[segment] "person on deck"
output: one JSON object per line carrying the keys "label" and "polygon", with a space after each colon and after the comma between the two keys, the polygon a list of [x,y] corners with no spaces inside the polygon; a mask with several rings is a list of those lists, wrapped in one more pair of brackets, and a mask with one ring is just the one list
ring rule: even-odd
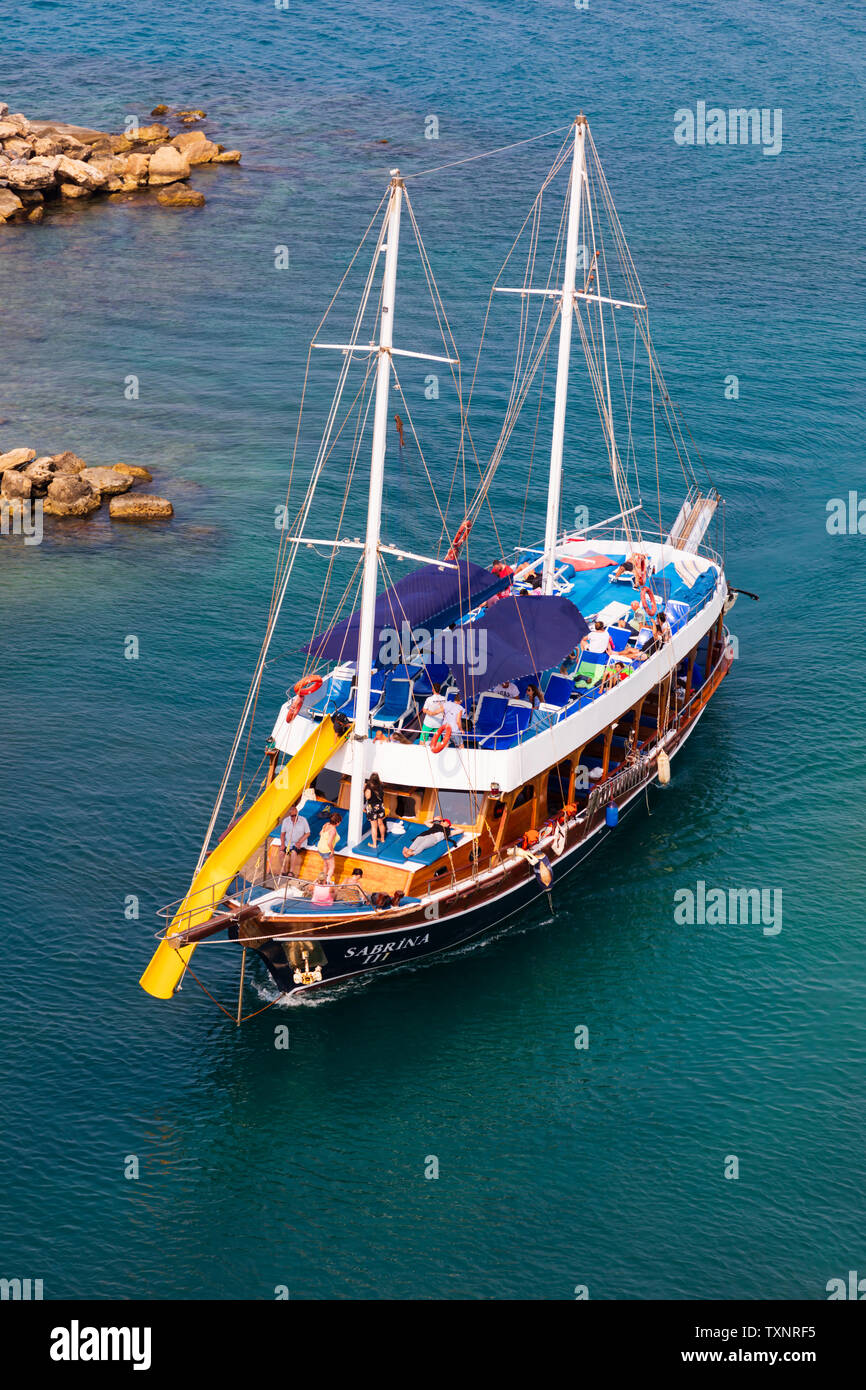
{"label": "person on deck", "polygon": [[290,873],[297,878],[300,869],[301,853],[307,843],[310,833],[309,822],[300,814],[296,804],[290,807],[280,827],[280,846],[284,873],[285,869],[285,859],[288,854]]}
{"label": "person on deck", "polygon": [[531,705],[533,709],[538,709],[543,699],[541,691],[537,685],[531,683],[527,686],[524,698]]}
{"label": "person on deck", "polygon": [[652,626],[653,636],[651,646],[652,651],[658,651],[666,644],[672,641],[672,630],[664,610],[661,608],[653,620]]}
{"label": "person on deck", "polygon": [[516,699],[519,695],[519,688],[513,680],[503,680],[501,683],[494,687],[493,692],[495,694],[505,696],[510,699]]}
{"label": "person on deck", "polygon": [[644,610],[638,601],[632,601],[630,605],[631,612],[625,621],[627,626],[635,633],[639,633],[641,630],[649,625],[647,616]]}
{"label": "person on deck", "polygon": [[371,847],[375,848],[378,843],[384,843],[386,836],[386,812],[384,796],[384,789],[378,774],[373,772],[365,782],[364,793],[364,803],[365,813],[370,822],[371,828]]}
{"label": "person on deck", "polygon": [[321,831],[316,848],[323,861],[323,871],[328,882],[333,883],[334,875],[335,857],[334,853],[341,819],[340,815],[335,813],[330,816]]}
{"label": "person on deck", "polygon": [[463,718],[467,711],[460,701],[460,692],[456,690],[445,703],[443,713],[443,722],[451,730],[450,741],[451,745],[458,748],[462,748]]}
{"label": "person on deck", "polygon": [[432,683],[432,692],[425,702],[422,711],[423,718],[419,743],[425,744],[437,733],[443,722],[446,699],[441,693],[441,685],[437,683]]}
{"label": "person on deck", "polygon": [[403,857],[408,859],[420,853],[443,840],[451,843],[451,826],[449,821],[435,820],[410,842],[403,850]]}
{"label": "person on deck", "polygon": [[589,633],[580,642],[581,650],[594,654],[609,654],[614,651],[613,643],[603,622],[597,619]]}
{"label": "person on deck", "polygon": [[326,874],[322,873],[317,879],[312,891],[311,898],[312,904],[318,906],[329,906],[333,905],[335,897],[333,884],[329,881]]}

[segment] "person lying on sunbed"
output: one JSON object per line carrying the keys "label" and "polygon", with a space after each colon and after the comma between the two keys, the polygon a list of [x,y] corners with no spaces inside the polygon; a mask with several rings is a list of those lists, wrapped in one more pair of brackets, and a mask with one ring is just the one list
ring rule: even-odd
{"label": "person lying on sunbed", "polygon": [[412,840],[402,851],[404,858],[411,858],[444,840],[449,844],[453,843],[450,820],[435,820]]}

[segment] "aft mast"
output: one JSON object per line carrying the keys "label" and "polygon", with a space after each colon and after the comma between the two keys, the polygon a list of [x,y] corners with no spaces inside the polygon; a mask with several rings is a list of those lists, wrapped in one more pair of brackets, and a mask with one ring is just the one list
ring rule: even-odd
{"label": "aft mast", "polygon": [[357,660],[357,687],[352,748],[351,784],[348,827],[348,845],[353,848],[362,839],[364,791],[366,773],[375,618],[382,502],[389,399],[397,266],[403,185],[398,169],[393,169],[390,191],[381,312],[367,522],[365,542]]}
{"label": "aft mast", "polygon": [[572,327],[575,305],[576,276],[582,195],[585,176],[585,146],[586,118],[582,113],[574,123],[574,148],[570,184],[566,250],[563,281],[561,289],[561,314],[551,451],[543,566],[543,594],[552,594],[555,569],[555,552],[559,534],[562,479],[563,450]]}

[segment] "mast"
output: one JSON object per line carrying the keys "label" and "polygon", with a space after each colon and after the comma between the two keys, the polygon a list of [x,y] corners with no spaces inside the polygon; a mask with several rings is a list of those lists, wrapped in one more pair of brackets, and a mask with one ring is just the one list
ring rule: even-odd
{"label": "mast", "polygon": [[354,848],[362,837],[364,789],[366,772],[375,617],[378,563],[389,398],[397,265],[403,186],[398,169],[393,169],[388,211],[379,341],[369,493],[360,612],[357,679],[347,845]]}
{"label": "mast", "polygon": [[571,337],[574,311],[574,299],[583,183],[585,178],[585,139],[586,117],[581,114],[575,121],[573,158],[570,182],[566,251],[563,282],[561,290],[561,315],[554,411],[544,551],[542,593],[552,594],[555,565],[555,551],[558,538],[562,483],[562,465]]}

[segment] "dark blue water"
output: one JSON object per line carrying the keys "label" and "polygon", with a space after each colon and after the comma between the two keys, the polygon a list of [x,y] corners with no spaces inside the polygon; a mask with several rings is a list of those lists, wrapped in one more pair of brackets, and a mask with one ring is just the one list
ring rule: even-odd
{"label": "dark blue water", "polygon": [[[20,5],[4,32],[0,95],[16,110],[116,129],[159,102],[204,107],[213,136],[245,152],[242,166],[196,173],[209,203],[193,214],[106,203],[1,232],[0,444],[146,464],[177,512],[166,529],[112,528],[103,518],[50,527],[40,548],[2,542],[4,1062],[2,1274],[44,1279],[46,1297],[270,1298],[279,1284],[298,1298],[570,1298],[579,1283],[595,1298],[824,1298],[826,1281],[866,1264],[863,1146],[864,987],[863,537],[827,534],[826,501],[863,487],[862,9],[775,3],[514,3],[231,3],[114,6],[46,1]],[[262,634],[308,341],[396,163],[407,173],[465,157],[565,123],[586,110],[648,298],[668,380],[726,502],[729,580],[762,596],[732,614],[740,658],[662,791],[554,902],[487,945],[231,1026],[191,980],[169,1005],[138,990],[161,905],[186,889]],[[409,188],[459,344],[471,361],[492,281],[558,144],[559,137],[419,180]],[[673,111],[696,103],[783,108],[783,149],[677,147]],[[782,891],[784,927],[675,925],[673,894],[697,883]],[[303,570],[263,688],[250,772],[317,606],[313,564]],[[577,405],[570,415],[566,502],[613,513],[600,455]],[[481,446],[496,438],[509,380],[507,314],[491,329],[494,350],[477,423]],[[426,534],[410,473],[387,499],[387,532],[421,545]],[[404,373],[418,430],[446,439],[454,406],[424,400],[422,374]],[[502,529],[520,524],[524,477],[519,458],[504,467],[494,494]],[[216,947],[195,957],[214,995],[233,1008],[237,966]],[[527,526],[543,526],[543,496],[532,494]],[[290,270],[274,271],[274,246],[289,246]],[[326,404],[325,378],[311,386],[313,414]],[[271,997],[255,973],[248,1008]],[[142,383],[138,402],[123,398],[129,373]],[[275,1049],[275,1028],[288,1023],[290,1048]],[[739,1157],[739,1179],[724,1179],[726,1156]],[[573,1046],[578,1025],[589,1026],[589,1050]],[[724,398],[728,375],[739,376],[739,400]],[[439,117],[439,141],[423,137],[429,115]],[[139,660],[124,659],[127,636],[139,638]]]}

